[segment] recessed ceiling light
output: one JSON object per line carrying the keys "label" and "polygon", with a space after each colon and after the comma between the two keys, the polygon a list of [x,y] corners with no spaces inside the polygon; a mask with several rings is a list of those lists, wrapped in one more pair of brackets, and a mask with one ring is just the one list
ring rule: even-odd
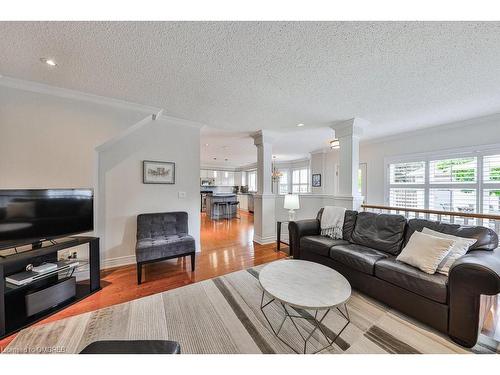
{"label": "recessed ceiling light", "polygon": [[302,127],[305,125],[303,123],[299,123],[298,125],[297,123],[297,127]]}
{"label": "recessed ceiling light", "polygon": [[53,59],[45,58],[40,58],[40,61],[50,66],[54,66],[53,67],[57,65],[57,64]]}
{"label": "recessed ceiling light", "polygon": [[205,146],[209,146],[208,142],[207,144],[206,142]]}

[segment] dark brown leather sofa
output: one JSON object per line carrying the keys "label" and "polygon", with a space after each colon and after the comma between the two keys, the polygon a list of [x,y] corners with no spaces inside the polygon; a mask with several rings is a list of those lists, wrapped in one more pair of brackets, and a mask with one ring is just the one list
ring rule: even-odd
{"label": "dark brown leather sofa", "polygon": [[[485,313],[491,306],[492,301],[500,291],[500,251],[496,249],[498,245],[498,236],[493,230],[483,227],[469,227],[420,219],[406,220],[402,215],[380,214],[366,212],[346,211],[343,230],[343,240],[336,240],[320,235],[321,210],[316,219],[289,222],[290,250],[294,258],[317,262],[332,267],[346,277],[354,288],[448,335],[455,342],[466,347],[471,347],[476,344]],[[456,261],[452,266],[448,277],[438,273],[430,275],[395,259],[407,242],[414,231],[420,231],[425,227],[448,234],[478,239],[467,254]]]}

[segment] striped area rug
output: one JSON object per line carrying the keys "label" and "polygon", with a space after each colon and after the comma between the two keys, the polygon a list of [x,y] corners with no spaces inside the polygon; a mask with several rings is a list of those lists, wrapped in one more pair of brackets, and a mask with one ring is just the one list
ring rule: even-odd
{"label": "striped area rug", "polygon": [[[21,331],[13,342],[6,348],[5,353],[77,353],[93,341],[111,339],[166,339],[179,341],[183,353],[250,353],[283,354],[294,352],[273,335],[260,309],[261,291],[258,281],[259,266],[154,295]],[[456,345],[445,336],[357,292],[354,292],[348,303],[351,323],[332,347],[320,353],[330,354],[357,353],[467,353],[475,352],[488,353],[497,351],[496,342],[489,342],[484,336],[472,351]],[[339,313],[332,311],[323,322],[323,332],[332,339],[346,322]],[[292,324],[288,320],[281,329],[282,337],[298,349],[302,348],[303,342]],[[318,331],[311,340],[307,351],[314,351],[325,345],[324,339]],[[282,315],[279,305],[271,304],[268,311],[271,322],[279,323]],[[296,321],[301,330],[312,330],[311,322],[301,319]],[[297,314],[308,316],[311,311],[297,310]]]}

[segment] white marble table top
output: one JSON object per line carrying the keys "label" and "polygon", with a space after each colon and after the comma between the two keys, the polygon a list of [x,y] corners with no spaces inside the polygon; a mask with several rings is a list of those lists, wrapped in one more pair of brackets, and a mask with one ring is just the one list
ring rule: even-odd
{"label": "white marble table top", "polygon": [[300,260],[283,260],[270,263],[263,268],[259,275],[259,280],[260,284],[266,293],[277,300],[293,307],[318,310],[326,309],[338,306],[343,304],[351,297],[351,287],[346,278],[336,271],[326,266],[312,262]]}

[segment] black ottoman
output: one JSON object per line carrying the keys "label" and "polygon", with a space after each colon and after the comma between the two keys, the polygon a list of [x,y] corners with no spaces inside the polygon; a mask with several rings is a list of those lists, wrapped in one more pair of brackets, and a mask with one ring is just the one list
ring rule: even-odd
{"label": "black ottoman", "polygon": [[79,354],[180,354],[180,344],[174,341],[160,340],[110,340],[108,341],[97,341],[90,344],[83,349]]}

